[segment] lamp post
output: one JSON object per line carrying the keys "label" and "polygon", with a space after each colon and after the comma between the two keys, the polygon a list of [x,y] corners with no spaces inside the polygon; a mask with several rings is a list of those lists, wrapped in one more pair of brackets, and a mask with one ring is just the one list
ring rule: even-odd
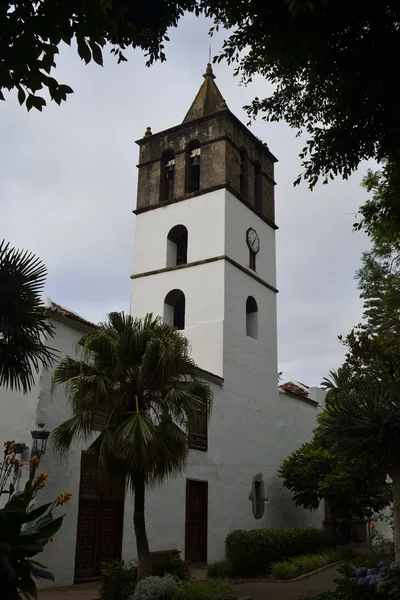
{"label": "lamp post", "polygon": [[[48,439],[50,434],[50,432],[44,429],[44,423],[38,423],[39,429],[31,431],[32,441],[33,439],[31,454],[31,458],[36,457],[40,459],[43,454],[45,453]],[[30,467],[30,479],[31,481],[34,477],[37,465],[32,463]]]}

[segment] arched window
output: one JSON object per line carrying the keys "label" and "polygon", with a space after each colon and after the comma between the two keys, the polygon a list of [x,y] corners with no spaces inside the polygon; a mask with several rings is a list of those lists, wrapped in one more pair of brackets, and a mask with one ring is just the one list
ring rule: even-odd
{"label": "arched window", "polygon": [[187,145],[186,152],[186,170],[185,189],[185,193],[188,193],[200,190],[200,144],[197,140],[193,140]]}
{"label": "arched window", "polygon": [[185,328],[185,296],[183,292],[178,289],[174,289],[167,294],[164,301],[164,322],[171,325],[175,326],[177,329],[182,330]]}
{"label": "arched window", "polygon": [[257,161],[255,161],[254,166],[254,190],[255,206],[260,212],[262,209],[262,172],[260,163]]}
{"label": "arched window", "polygon": [[257,340],[258,338],[258,307],[256,301],[253,296],[248,296],[246,303],[246,335],[253,338]]}
{"label": "arched window", "polygon": [[240,151],[240,194],[247,199],[248,193],[248,158],[246,150],[243,147]]}
{"label": "arched window", "polygon": [[187,262],[188,233],[187,228],[183,225],[180,224],[173,227],[168,234],[167,239],[167,267],[173,267],[179,265],[186,264]]}
{"label": "arched window", "polygon": [[162,155],[160,162],[160,201],[166,201],[172,199],[174,196],[174,186],[175,164],[175,152],[171,149],[167,149]]}

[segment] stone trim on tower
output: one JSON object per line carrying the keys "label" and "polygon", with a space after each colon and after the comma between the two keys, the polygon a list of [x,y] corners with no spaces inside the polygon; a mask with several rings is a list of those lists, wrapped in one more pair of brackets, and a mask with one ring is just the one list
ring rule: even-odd
{"label": "stone trim on tower", "polygon": [[[211,65],[208,65],[202,85],[181,125],[153,134],[149,128],[143,138],[137,142],[140,147],[137,208],[136,215],[146,209],[164,206],[166,202],[177,201],[186,198],[188,194],[197,194],[206,193],[220,187],[226,187],[236,196],[270,224],[275,224],[274,196],[274,164],[277,160],[271,153],[266,145],[257,138],[230,112],[216,84]],[[166,166],[165,151],[175,157],[173,165]],[[165,183],[168,173],[173,177],[173,188]]]}

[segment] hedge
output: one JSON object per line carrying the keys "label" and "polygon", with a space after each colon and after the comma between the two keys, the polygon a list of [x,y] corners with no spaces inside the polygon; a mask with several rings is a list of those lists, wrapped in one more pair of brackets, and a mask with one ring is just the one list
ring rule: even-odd
{"label": "hedge", "polygon": [[331,535],[322,530],[309,527],[297,527],[282,529],[236,530],[227,535],[226,548],[227,559],[231,563],[234,574],[241,576],[264,576],[273,562],[308,553],[313,553],[332,546],[332,539]]}

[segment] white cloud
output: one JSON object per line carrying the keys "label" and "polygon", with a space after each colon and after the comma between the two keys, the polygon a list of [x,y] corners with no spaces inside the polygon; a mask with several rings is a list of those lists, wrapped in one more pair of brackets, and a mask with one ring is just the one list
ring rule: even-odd
{"label": "white cloud", "polygon": [[[75,91],[60,108],[52,102],[41,114],[33,110],[28,115],[13,95],[1,106],[0,121],[0,220],[3,234],[13,245],[31,250],[43,259],[49,271],[46,293],[56,301],[94,321],[102,320],[109,310],[128,309],[131,290],[130,274],[133,260],[134,210],[136,194],[138,148],[134,143],[150,124],[154,132],[180,123],[201,83],[208,54],[208,21],[188,15],[171,34],[171,41],[167,48],[168,62],[146,69],[142,52],[129,53],[129,63],[117,65],[114,57],[106,56],[104,69],[94,65],[84,66],[73,49],[63,48],[58,61],[57,79],[70,85]],[[345,333],[360,319],[361,307],[353,276],[367,242],[363,235],[351,233],[354,214],[366,197],[359,185],[365,167],[348,182],[338,180],[311,192],[303,185],[294,189],[292,183],[300,171],[299,151],[303,144],[285,124],[269,124],[259,121],[252,125],[252,131],[266,142],[280,161],[276,168],[276,194],[278,271],[278,327],[280,368],[285,378],[294,377],[307,383],[318,383],[328,370],[339,365],[344,352],[336,340],[337,333]],[[245,123],[248,119],[242,108],[256,95],[266,95],[270,87],[259,77],[248,87],[239,86],[231,68],[222,63],[215,68],[218,84],[231,110]],[[220,36],[213,40],[213,53],[218,51]]]}

